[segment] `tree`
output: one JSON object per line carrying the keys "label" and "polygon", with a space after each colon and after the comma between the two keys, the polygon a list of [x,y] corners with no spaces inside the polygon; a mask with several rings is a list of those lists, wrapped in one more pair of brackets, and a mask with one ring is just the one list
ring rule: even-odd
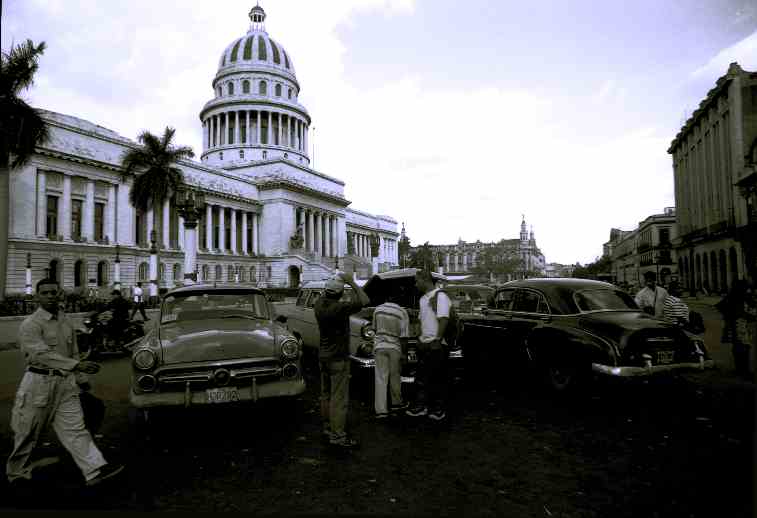
{"label": "tree", "polygon": [[46,48],[45,41],[36,46],[30,39],[24,43],[13,47],[8,53],[2,52],[0,56],[0,129],[0,301],[5,298],[8,250],[9,220],[9,178],[11,170],[24,165],[31,159],[37,145],[44,143],[49,137],[49,129],[39,111],[32,107],[19,97],[20,93],[32,85],[34,76],[38,69],[38,60]]}
{"label": "tree", "polygon": [[435,256],[431,249],[428,241],[420,247],[410,254],[409,267],[424,269],[432,271],[437,271]]}
{"label": "tree", "polygon": [[611,271],[612,259],[608,256],[604,256],[601,258],[596,258],[594,262],[582,267],[578,262],[573,272],[573,277],[576,278],[597,279],[600,274],[607,273]]}
{"label": "tree", "polygon": [[521,266],[521,259],[515,254],[507,254],[502,248],[496,247],[487,247],[480,252],[477,263],[473,270],[475,273],[485,277],[488,282],[492,274],[499,276],[503,276],[516,273]]}
{"label": "tree", "polygon": [[189,146],[174,147],[172,143],[175,132],[175,128],[167,127],[161,139],[147,131],[143,131],[137,138],[142,146],[125,151],[122,157],[123,166],[122,181],[126,181],[130,176],[135,176],[134,184],[130,193],[130,203],[135,208],[146,212],[150,208],[160,208],[165,200],[170,198],[177,189],[184,183],[182,171],[175,165],[181,158],[194,158],[194,153]]}

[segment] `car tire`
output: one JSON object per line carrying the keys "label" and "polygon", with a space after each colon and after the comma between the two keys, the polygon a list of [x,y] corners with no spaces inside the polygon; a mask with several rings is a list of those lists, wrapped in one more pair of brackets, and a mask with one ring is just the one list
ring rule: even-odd
{"label": "car tire", "polygon": [[544,376],[547,386],[552,393],[561,394],[573,394],[579,392],[585,385],[587,379],[586,372],[581,363],[573,359],[565,359],[555,358],[547,363],[544,367]]}

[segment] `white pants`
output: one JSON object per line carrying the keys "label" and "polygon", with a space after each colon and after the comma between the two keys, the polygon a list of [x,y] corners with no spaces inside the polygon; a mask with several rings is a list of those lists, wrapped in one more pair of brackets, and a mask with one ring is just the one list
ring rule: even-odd
{"label": "white pants", "polygon": [[401,355],[401,351],[393,348],[380,348],[374,352],[375,364],[375,410],[376,414],[384,414],[388,413],[387,404],[387,384],[389,385],[389,389],[392,405],[398,405],[402,404],[400,363]]}
{"label": "white pants", "polygon": [[17,391],[11,418],[11,427],[14,433],[14,448],[7,461],[6,472],[9,481],[19,478],[31,479],[30,457],[45,426],[51,422],[54,430],[61,443],[69,452],[86,479],[91,478],[106,462],[84,425],[83,414],[79,398],[79,389],[73,374],[69,374],[63,377],[26,372]]}

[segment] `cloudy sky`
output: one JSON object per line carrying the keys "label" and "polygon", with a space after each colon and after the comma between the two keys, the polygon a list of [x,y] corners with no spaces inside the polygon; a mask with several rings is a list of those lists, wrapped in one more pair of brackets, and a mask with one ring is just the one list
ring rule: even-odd
{"label": "cloudy sky", "polygon": [[[313,117],[314,168],[344,180],[353,209],[389,215],[404,223],[413,244],[517,238],[523,213],[549,263],[587,263],[599,256],[612,227],[631,229],[648,216],[674,205],[672,166],[666,150],[683,122],[733,60],[750,70],[757,70],[757,5],[751,0],[524,1],[494,0],[263,0],[268,33],[285,47],[294,64],[302,90],[300,99]],[[247,32],[252,1],[132,0],[126,3],[95,0],[6,0],[2,2],[2,50],[27,38],[48,43],[34,87],[25,95],[35,106],[84,118],[133,139],[143,128],[158,133],[167,125],[177,127],[177,141],[201,153],[200,109],[213,95],[211,84],[223,48]]]}

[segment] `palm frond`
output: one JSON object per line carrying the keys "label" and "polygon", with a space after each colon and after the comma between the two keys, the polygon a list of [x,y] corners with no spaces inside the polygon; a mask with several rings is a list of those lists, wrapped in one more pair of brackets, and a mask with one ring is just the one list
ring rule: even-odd
{"label": "palm frond", "polygon": [[11,48],[8,53],[2,53],[0,60],[0,90],[3,95],[9,95],[16,96],[22,90],[32,85],[34,76],[38,69],[38,57],[45,52],[46,46],[45,42],[41,42],[39,45],[35,46],[31,39],[27,39],[24,43]]}

